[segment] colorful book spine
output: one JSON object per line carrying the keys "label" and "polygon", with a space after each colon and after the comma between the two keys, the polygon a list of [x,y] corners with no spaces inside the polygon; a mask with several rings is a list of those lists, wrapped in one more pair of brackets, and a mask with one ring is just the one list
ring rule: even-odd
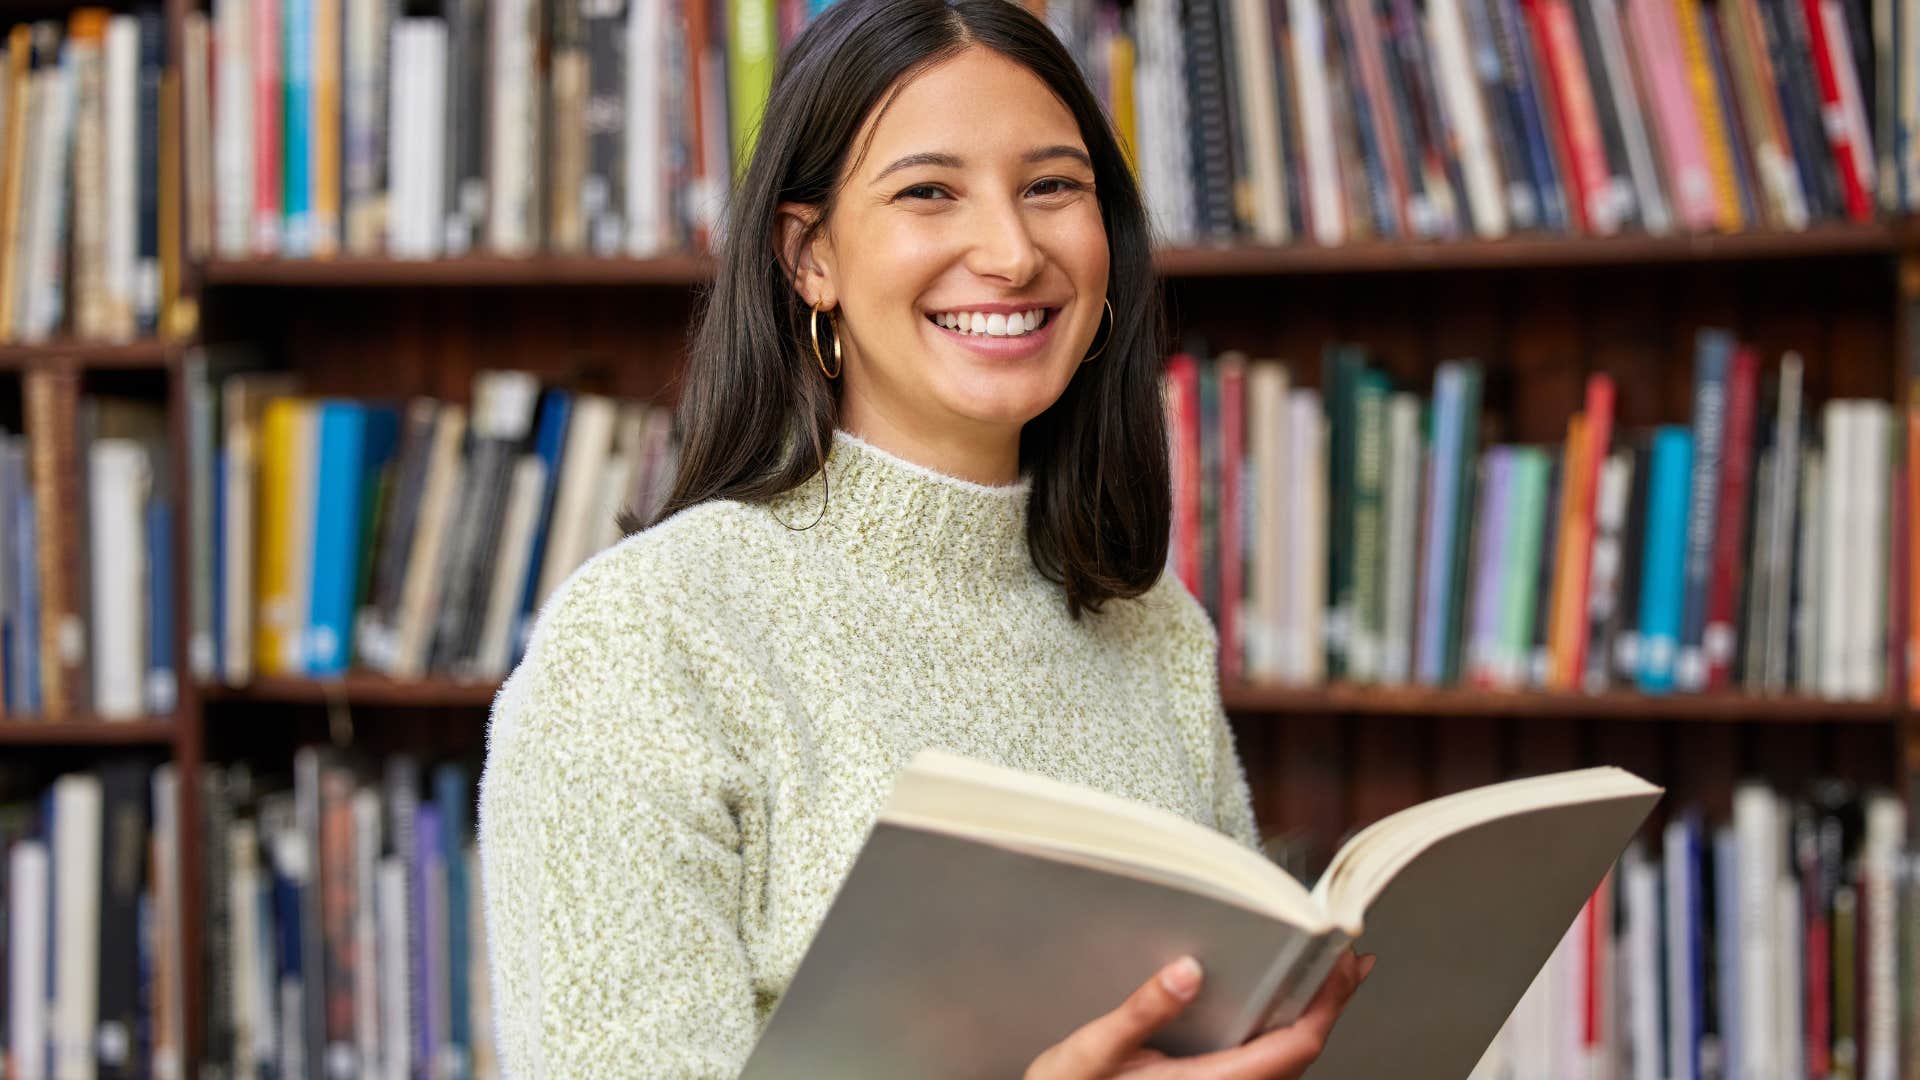
{"label": "colorful book spine", "polygon": [[314,110],[313,77],[314,0],[282,0],[284,19],[282,25],[284,82],[282,88],[284,126],[281,206],[283,218],[282,254],[292,257],[304,257],[313,253],[312,223]]}
{"label": "colorful book spine", "polygon": [[1687,516],[1684,600],[1676,679],[1681,690],[1699,690],[1706,685],[1706,664],[1703,644],[1712,571],[1727,420],[1728,374],[1735,346],[1732,335],[1722,330],[1702,329],[1696,337],[1692,427],[1693,467]]}
{"label": "colorful book spine", "polygon": [[1747,519],[1754,454],[1754,434],[1758,384],[1758,356],[1751,348],[1743,347],[1735,352],[1727,382],[1727,401],[1722,482],[1717,498],[1717,521],[1705,626],[1702,641],[1707,689],[1725,689],[1731,685],[1737,640],[1738,605],[1749,553]]}
{"label": "colorful book spine", "polygon": [[1681,631],[1681,607],[1685,576],[1688,482],[1693,469],[1693,436],[1684,428],[1669,425],[1656,431],[1653,445],[1640,585],[1637,682],[1642,691],[1655,693],[1671,691],[1675,685],[1675,671]]}

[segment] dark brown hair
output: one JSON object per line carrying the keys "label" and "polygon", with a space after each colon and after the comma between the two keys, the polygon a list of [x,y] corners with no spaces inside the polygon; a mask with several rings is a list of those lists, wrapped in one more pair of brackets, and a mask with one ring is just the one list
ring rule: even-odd
{"label": "dark brown hair", "polygon": [[818,208],[806,239],[825,224],[843,170],[865,119],[897,83],[976,44],[1031,69],[1071,111],[1091,158],[1110,253],[1109,294],[1114,320],[1103,352],[1076,372],[1061,397],[1021,431],[1020,465],[1032,478],[1027,527],[1029,552],[1040,573],[1063,586],[1070,614],[1099,610],[1109,598],[1139,596],[1156,581],[1166,562],[1170,527],[1169,471],[1160,383],[1163,334],[1159,285],[1151,266],[1149,231],[1141,196],[1104,112],[1069,53],[1042,22],[1010,0],[838,0],[802,32],[779,62],[751,159],[729,202],[713,283],[697,314],[678,414],[684,442],[672,489],[656,520],[713,499],[765,500],[808,481],[823,463],[838,416],[835,388],[815,363],[807,337],[807,308],[776,255],[776,209],[785,201]]}

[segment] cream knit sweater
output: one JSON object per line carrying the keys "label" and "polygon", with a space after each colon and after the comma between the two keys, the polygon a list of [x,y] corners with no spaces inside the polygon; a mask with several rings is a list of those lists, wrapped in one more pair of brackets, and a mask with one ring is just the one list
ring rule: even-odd
{"label": "cream knit sweater", "polygon": [[525,657],[495,698],[479,795],[478,825],[498,1052],[507,1077],[718,1077],[735,1075],[799,961],[901,766],[928,746],[1100,788],[1185,815],[1253,843],[1247,786],[1218,699],[1213,631],[1203,611],[1171,575],[1140,599],[1070,620],[1062,591],[1033,568],[1023,534],[1029,483],[989,488],[925,470],[840,432],[824,469],[831,489],[823,517],[821,477],[767,504],[716,502],[693,507],[594,556],[545,603]]}

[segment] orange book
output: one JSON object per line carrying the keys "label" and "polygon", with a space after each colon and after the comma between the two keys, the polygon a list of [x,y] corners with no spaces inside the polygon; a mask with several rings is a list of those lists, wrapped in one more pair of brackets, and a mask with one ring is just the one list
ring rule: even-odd
{"label": "orange book", "polygon": [[1589,454],[1587,417],[1577,412],[1569,421],[1563,461],[1557,525],[1554,530],[1556,545],[1549,607],[1547,688],[1566,690],[1567,654],[1572,645],[1571,623],[1574,615],[1574,549],[1580,541],[1578,519],[1583,500],[1582,489],[1587,473],[1585,462]]}
{"label": "orange book", "polygon": [[1908,572],[1907,576],[1909,610],[1907,651],[1907,692],[1909,702],[1920,701],[1920,384],[1912,391],[1906,414],[1906,453]]}
{"label": "orange book", "polygon": [[1729,141],[1728,120],[1721,111],[1718,90],[1708,57],[1699,0],[1676,0],[1674,8],[1688,80],[1697,112],[1707,161],[1713,183],[1717,225],[1722,231],[1735,232],[1745,227]]}

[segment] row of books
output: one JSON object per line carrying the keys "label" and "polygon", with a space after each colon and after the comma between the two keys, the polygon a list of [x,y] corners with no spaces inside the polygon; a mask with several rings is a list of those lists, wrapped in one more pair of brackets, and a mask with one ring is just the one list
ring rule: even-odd
{"label": "row of books", "polygon": [[1788,352],[1764,378],[1759,354],[1719,329],[1697,334],[1692,423],[1614,435],[1615,385],[1606,374],[1592,376],[1562,446],[1481,445],[1483,372],[1473,360],[1440,364],[1429,401],[1396,389],[1359,347],[1329,346],[1322,369],[1324,391],[1296,385],[1286,364],[1229,353],[1205,364],[1183,352],[1167,370],[1175,475],[1174,567],[1220,627],[1224,678],[1306,685],[1327,681],[1597,691],[1621,685],[1651,692],[1739,689],[1840,699],[1878,699],[1905,689],[1911,497],[1902,452],[1920,430],[1878,400],[1832,400],[1815,410],[1803,399],[1801,358]]}
{"label": "row of books", "polygon": [[1310,240],[1327,246],[1367,238],[1497,238],[1516,231],[1598,235],[1804,228],[1817,220],[1869,220],[1878,209],[1904,209],[1920,189],[1920,92],[1911,69],[1919,6],[1909,0],[1879,0],[1870,19],[1862,4],[1806,0],[1407,0],[1142,0],[1127,10],[1106,2],[1080,4],[1076,41],[1121,130],[1136,148],[1144,189],[1160,232],[1173,243]]}
{"label": "row of books", "polygon": [[[206,918],[201,939],[204,997],[199,1076],[495,1077],[486,941],[473,819],[475,793],[470,765],[450,760],[430,766],[402,753],[370,767],[335,751],[305,747],[294,753],[291,776],[258,774],[247,765],[206,765],[199,775],[203,863],[184,872],[197,875]],[[179,1076],[185,1054],[175,766],[119,760],[60,777],[35,798],[0,804],[0,1012],[1,1074],[10,1078]]]}
{"label": "row of books", "polygon": [[78,399],[77,426],[62,423],[55,375],[27,375],[27,435],[0,435],[0,715],[18,718],[90,713],[100,719],[121,720],[173,712],[178,694],[175,637],[175,507],[163,410],[156,402],[96,395]]}
{"label": "row of books", "polygon": [[1728,820],[1708,822],[1696,809],[1672,817],[1656,845],[1636,840],[1582,911],[1473,1074],[1474,1080],[1584,1077],[1635,1080],[1911,1076],[1920,1056],[1920,858],[1906,849],[1907,811],[1898,798],[1884,791],[1857,795],[1847,785],[1829,782],[1792,801],[1758,782],[1739,787]]}
{"label": "row of books", "polygon": [[0,791],[0,1012],[0,1074],[21,1080],[74,1076],[127,1077],[185,1075],[184,984],[178,774],[174,764],[153,765],[139,758],[115,758],[86,771],[63,774],[41,789],[9,772]]}
{"label": "row of books", "polygon": [[162,293],[160,240],[162,141],[161,88],[165,58],[164,15],[154,5],[126,15],[92,7],[75,9],[65,24],[49,20],[12,26],[0,51],[0,342],[38,342],[57,336],[117,342],[154,334],[159,327]]}
{"label": "row of books", "polygon": [[257,675],[328,677],[356,667],[410,680],[432,673],[482,681],[502,679],[516,660],[543,599],[583,560],[619,539],[622,509],[645,520],[664,499],[677,452],[669,413],[644,403],[542,386],[529,372],[485,371],[475,377],[470,406],[418,397],[403,403],[302,395],[296,377],[282,372],[232,372],[201,354],[189,361],[188,425],[194,489],[190,655],[197,674],[239,686]]}
{"label": "row of books", "polygon": [[190,30],[185,61],[188,111],[190,232],[208,231],[220,256],[326,257],[335,253],[420,258],[484,251],[515,255],[541,251],[639,256],[706,245],[718,225],[735,164],[745,160],[770,87],[775,57],[823,0],[731,0],[717,4],[648,0],[583,3],[578,0],[450,0],[431,16],[373,0],[215,0],[210,34]]}

